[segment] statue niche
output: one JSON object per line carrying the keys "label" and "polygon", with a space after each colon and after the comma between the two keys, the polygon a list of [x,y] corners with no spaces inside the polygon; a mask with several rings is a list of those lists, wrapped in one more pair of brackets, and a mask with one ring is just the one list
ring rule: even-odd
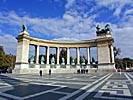
{"label": "statue niche", "polygon": [[109,24],[106,24],[103,30],[102,28],[100,31],[100,26],[98,25],[96,26],[97,32],[96,30],[97,35],[106,34],[110,34],[111,32],[111,28]]}

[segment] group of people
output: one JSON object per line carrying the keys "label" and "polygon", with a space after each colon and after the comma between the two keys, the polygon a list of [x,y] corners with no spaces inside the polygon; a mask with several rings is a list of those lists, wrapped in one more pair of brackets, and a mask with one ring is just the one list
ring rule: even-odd
{"label": "group of people", "polygon": [[[39,72],[40,77],[41,76],[42,76],[43,73],[41,69]],[[51,75],[51,69],[49,69],[49,75]]]}
{"label": "group of people", "polygon": [[88,69],[78,69],[77,72],[77,74],[87,74],[88,73]]}

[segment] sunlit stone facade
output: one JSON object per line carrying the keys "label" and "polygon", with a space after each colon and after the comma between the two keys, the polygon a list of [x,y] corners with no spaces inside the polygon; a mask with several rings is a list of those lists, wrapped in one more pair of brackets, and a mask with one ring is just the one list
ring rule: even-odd
{"label": "sunlit stone facade", "polygon": [[[76,73],[78,69],[83,69],[79,66],[81,66],[80,59],[80,48],[86,48],[87,54],[87,64],[85,64],[85,70],[88,70],[88,72],[95,71],[95,70],[100,71],[113,71],[115,70],[114,66],[115,66],[114,62],[114,58],[113,47],[114,40],[111,35],[112,34],[102,34],[98,36],[97,35],[97,39],[81,41],[68,42],[60,41],[48,40],[44,40],[36,38],[30,37],[29,33],[25,30],[23,30],[18,36],[17,38],[18,42],[16,58],[16,63],[14,71],[14,73],[29,74],[38,74],[40,69],[41,71],[42,69],[43,73],[48,73],[48,70],[51,69],[52,73]],[[90,48],[92,47],[97,47],[98,61],[97,68],[90,68],[91,64],[90,63]],[[42,46],[46,47],[46,64],[43,65],[46,67],[42,68],[41,69],[42,64],[39,64],[39,47]],[[49,60],[49,49],[54,47],[55,48],[56,48],[57,57],[57,61],[54,68],[52,68],[50,63]],[[66,48],[67,54],[67,63],[65,64],[65,68],[61,68],[61,64],[59,62],[60,48]],[[32,65],[35,67],[31,68],[29,67],[30,65],[28,61],[29,57],[29,47],[30,45],[34,45],[35,47],[35,63]],[[70,67],[72,66],[70,63],[70,48],[76,48],[77,62],[74,66],[75,66],[74,68]]]}

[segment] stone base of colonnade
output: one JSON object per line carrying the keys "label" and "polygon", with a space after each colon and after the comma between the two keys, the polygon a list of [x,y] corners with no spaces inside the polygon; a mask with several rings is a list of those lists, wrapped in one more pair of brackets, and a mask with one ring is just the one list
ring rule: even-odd
{"label": "stone base of colonnade", "polygon": [[32,65],[26,64],[16,64],[15,67],[14,71],[13,69],[13,74],[39,74],[40,69],[40,65],[38,64],[34,65],[36,64],[30,64]]}
{"label": "stone base of colonnade", "polygon": [[65,66],[65,68],[61,68],[62,65],[52,65],[53,64],[49,65],[51,64],[44,64],[46,65],[42,64],[44,65],[38,64],[17,64],[16,66],[15,64],[15,69],[13,70],[13,74],[39,74],[39,71],[42,70],[43,74],[49,74],[49,70],[51,69],[51,73],[77,73],[77,68],[71,68],[70,69],[71,65],[64,65],[62,66]]}
{"label": "stone base of colonnade", "polygon": [[114,63],[106,63],[102,64],[98,64],[98,68],[96,68],[96,72],[116,72],[115,65]]}
{"label": "stone base of colonnade", "polygon": [[[20,65],[15,65],[15,69],[13,71],[14,74],[39,74],[39,71],[42,70],[43,72],[43,74],[47,74],[49,73],[49,69],[51,69],[51,73],[77,73],[77,70],[82,69],[79,65],[73,65],[75,66],[71,65],[64,65],[62,66],[65,66],[65,68],[61,68],[62,65],[50,65],[50,64],[43,65],[37,64],[39,65],[35,64],[31,65],[27,64],[18,64]],[[114,63],[109,63],[111,64],[98,64],[98,68],[91,68],[91,65],[86,65],[85,71],[86,70],[88,70],[88,73],[95,72],[116,72],[115,65]],[[53,66],[54,66],[56,67],[54,68]]]}

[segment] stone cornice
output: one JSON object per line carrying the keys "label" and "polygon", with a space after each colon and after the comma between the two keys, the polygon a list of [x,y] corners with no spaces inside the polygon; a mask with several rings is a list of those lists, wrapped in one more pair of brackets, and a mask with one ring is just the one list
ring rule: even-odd
{"label": "stone cornice", "polygon": [[64,41],[50,40],[40,39],[31,37],[27,34],[20,34],[17,38],[18,41],[23,41],[24,39],[29,40],[29,44],[34,45],[46,46],[55,47],[82,47],[80,48],[85,47],[95,47],[99,44],[112,44],[114,41],[115,40],[111,37],[105,37],[96,39],[88,40],[74,41]]}
{"label": "stone cornice", "polygon": [[30,40],[30,44],[35,45],[48,46],[55,47],[53,46],[58,47],[95,47],[98,45],[96,44],[103,43],[113,43],[114,41],[115,40],[111,37],[101,38],[89,40],[75,41],[70,41],[72,42],[66,41],[62,41],[50,40],[46,40],[35,38],[30,37],[29,40]]}

